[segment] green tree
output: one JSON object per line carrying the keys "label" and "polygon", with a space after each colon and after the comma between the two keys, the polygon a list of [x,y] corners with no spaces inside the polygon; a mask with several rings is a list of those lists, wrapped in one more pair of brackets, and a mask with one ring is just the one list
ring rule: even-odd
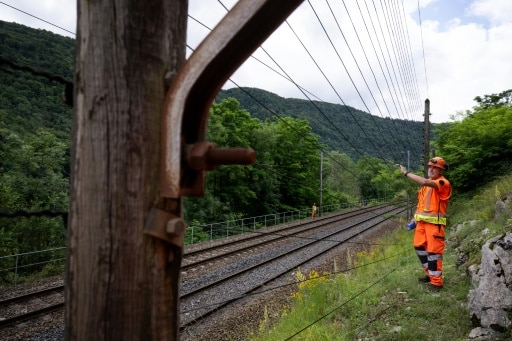
{"label": "green tree", "polygon": [[275,168],[278,172],[279,190],[281,197],[280,207],[285,210],[311,206],[313,202],[318,202],[320,185],[319,173],[320,167],[320,155],[319,153],[320,145],[318,136],[314,135],[307,120],[294,119],[289,116],[275,122],[266,121],[272,131],[275,139],[274,154],[274,160]]}
{"label": "green tree", "polygon": [[477,109],[486,109],[492,107],[504,106],[508,106],[508,107],[512,106],[512,89],[509,89],[498,94],[484,95],[483,98],[478,96],[473,99],[479,104]]}
{"label": "green tree", "polygon": [[512,106],[493,97],[490,101],[482,101],[483,105],[475,107],[462,121],[454,123],[451,127],[440,132],[437,143],[439,150],[439,155],[444,157],[450,165],[450,169],[447,175],[456,190],[466,192],[486,183],[496,177],[510,170],[512,163]]}
{"label": "green tree", "polygon": [[319,192],[319,170],[320,162],[318,137],[312,133],[307,121],[293,119],[288,117],[277,121],[268,120],[263,122],[251,117],[248,112],[240,108],[238,101],[233,98],[228,98],[212,106],[208,126],[208,140],[214,142],[220,147],[251,147],[256,151],[257,162],[250,166],[239,166],[219,167],[215,170],[207,173],[205,198],[187,198],[185,202],[186,216],[189,220],[193,219],[205,222],[224,220],[231,217],[252,216],[273,213],[277,211],[308,207],[314,202],[318,202]]}
{"label": "green tree", "polygon": [[329,188],[335,192],[343,193],[356,200],[360,198],[360,190],[359,185],[355,176],[357,173],[356,163],[346,154],[335,151],[331,151],[324,159],[324,183],[328,189]]}
{"label": "green tree", "polygon": [[[262,128],[259,120],[251,117],[248,112],[240,108],[238,101],[233,98],[228,98],[220,103],[212,105],[210,113],[208,128],[208,140],[215,143],[220,147],[240,147],[247,148],[253,145],[253,137],[256,132]],[[257,199],[257,188],[254,187],[255,170],[253,166],[232,166],[220,166],[208,175],[209,189],[217,196],[219,200],[227,205],[232,212],[248,213],[252,211],[251,206]]]}
{"label": "green tree", "polygon": [[393,164],[383,162],[379,159],[372,157],[366,157],[359,160],[357,164],[357,174],[362,197],[365,199],[372,199],[376,198],[390,200],[396,198],[398,194],[402,194],[406,195],[408,192],[411,196],[418,188],[411,182],[405,182],[403,176]]}
{"label": "green tree", "polygon": [[[2,143],[0,150],[0,211],[12,213],[19,211],[39,212],[46,210],[66,212],[68,208],[69,186],[69,179],[62,172],[66,164],[68,147],[66,143],[61,142],[53,133],[41,128],[35,135],[25,135],[23,139],[17,134],[5,129],[0,129],[0,139]],[[31,217],[18,216],[20,217],[6,217],[0,218],[0,239],[3,243],[0,249],[1,255],[7,255],[35,251],[64,246],[66,241],[66,233],[62,217],[35,216]],[[18,266],[40,263],[39,267],[21,268],[25,271],[35,271],[40,270],[49,255],[35,254],[21,260]],[[14,265],[3,262],[2,266],[8,267]]]}
{"label": "green tree", "polygon": [[373,157],[366,156],[366,157],[360,159],[357,164],[357,177],[362,198],[367,199],[374,198],[378,198],[380,193],[384,193],[383,188],[379,188],[372,180],[378,173],[381,163],[380,159]]}

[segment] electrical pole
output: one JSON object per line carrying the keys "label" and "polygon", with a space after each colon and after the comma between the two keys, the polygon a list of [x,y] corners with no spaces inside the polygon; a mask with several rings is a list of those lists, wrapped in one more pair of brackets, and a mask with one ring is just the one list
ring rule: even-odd
{"label": "electrical pole", "polygon": [[320,152],[320,192],[319,211],[319,216],[322,216],[323,206],[323,201],[322,203],[323,197],[323,152]]}
{"label": "electrical pole", "polygon": [[[410,195],[408,191],[407,192],[407,219],[408,223],[411,219],[411,216],[410,211],[411,213],[410,204],[411,200],[410,199]],[[410,150],[407,150],[407,170],[410,170]]]}
{"label": "electrical pole", "polygon": [[255,152],[249,149],[222,149],[205,140],[209,109],[217,93],[228,78],[288,16],[303,0],[280,2],[269,0],[240,0],[185,62],[187,12],[188,0],[154,1],[120,0],[115,2],[101,1],[78,1],[78,27],[75,64],[71,192],[68,225],[68,251],[67,266],[65,334],[66,340],[177,340],[179,336],[179,277],[184,245],[185,224],[183,220],[182,196],[187,195],[204,195],[204,172],[222,164],[252,164],[255,160]]}
{"label": "electrical pole", "polygon": [[430,157],[430,124],[429,120],[430,112],[430,100],[426,98],[425,102],[424,121],[424,158],[423,162],[424,166],[424,176],[428,178],[428,164]]}
{"label": "electrical pole", "polygon": [[[75,64],[70,213],[68,224],[68,251],[65,300],[66,304],[65,335],[66,340],[177,340],[179,329],[178,293],[181,250],[174,245],[145,235],[144,228],[150,211],[159,195],[162,114],[167,85],[186,57],[187,0],[157,0],[149,2],[135,0],[105,1],[81,1],[77,2],[77,30]],[[181,199],[162,202],[162,208],[179,216],[181,211]]]}

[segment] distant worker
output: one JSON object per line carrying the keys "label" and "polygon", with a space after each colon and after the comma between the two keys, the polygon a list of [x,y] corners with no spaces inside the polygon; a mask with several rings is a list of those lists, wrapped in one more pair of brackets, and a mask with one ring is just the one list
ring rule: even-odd
{"label": "distant worker", "polygon": [[[426,276],[417,279],[421,282],[429,283],[429,289],[433,291],[438,291],[443,287],[442,268],[442,262],[445,245],[445,227],[447,223],[447,209],[452,190],[451,184],[443,175],[444,170],[448,170],[448,166],[443,158],[435,157],[428,162],[428,179],[409,172],[404,166],[397,164],[403,174],[411,180],[421,186],[418,192],[418,202],[414,216],[414,220],[416,224],[413,242],[414,247],[425,272]],[[409,225],[408,230],[413,229]]]}
{"label": "distant worker", "polygon": [[315,202],[312,207],[312,211],[311,216],[313,218],[315,218],[317,210],[317,207]]}

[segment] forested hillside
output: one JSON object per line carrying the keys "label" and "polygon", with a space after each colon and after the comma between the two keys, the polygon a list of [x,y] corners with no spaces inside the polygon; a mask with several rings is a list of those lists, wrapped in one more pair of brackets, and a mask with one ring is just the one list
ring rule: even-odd
{"label": "forested hillside", "polygon": [[[236,88],[220,92],[212,106],[208,127],[208,139],[222,147],[251,147],[256,151],[257,161],[254,165],[221,167],[206,175],[206,195],[201,198],[185,198],[184,204],[186,221],[197,225],[242,217],[255,216],[293,209],[307,209],[322,196],[322,205],[357,203],[362,199],[391,198],[403,195],[407,191],[412,196],[417,189],[413,183],[404,183],[392,162],[407,163],[407,151],[411,152],[411,171],[420,171],[418,155],[422,155],[422,122],[380,118],[347,106],[297,99],[287,99],[260,89]],[[69,193],[72,109],[61,100],[66,81],[72,82],[75,40],[44,31],[0,21],[0,170],[0,211],[4,213],[49,211],[63,213],[54,218],[40,216],[16,219],[0,217],[0,256],[65,245],[63,218],[68,209]],[[447,175],[452,181],[455,191],[466,192],[511,169],[511,89],[500,93],[476,98],[477,106],[460,122],[432,126],[435,139],[431,145],[438,154],[446,158],[451,167]]]}
{"label": "forested hillside", "polygon": [[[185,198],[185,219],[198,224],[225,220],[236,217],[253,216],[293,209],[306,209],[319,199],[320,150],[325,151],[323,166],[323,205],[337,204],[393,195],[400,187],[398,182],[388,183],[392,169],[379,163],[385,160],[374,153],[373,146],[363,139],[345,115],[337,112],[342,107],[319,103],[315,104],[335,121],[336,128],[323,129],[324,122],[308,114],[312,104],[301,100],[282,101],[277,95],[251,88],[252,93],[259,96],[260,105],[250,104],[247,99],[232,91],[222,92],[212,108],[207,138],[223,147],[251,147],[257,151],[257,164],[246,167],[237,166],[219,167],[216,171],[206,173],[206,195],[202,198]],[[72,81],[75,40],[42,30],[38,30],[12,23],[0,22],[0,177],[0,211],[9,214],[16,212],[58,212],[57,217],[38,216],[16,219],[0,217],[1,254],[11,254],[65,245],[64,217],[69,205],[70,149],[72,118],[72,108],[63,102],[62,97],[67,83]],[[278,112],[280,120],[263,120],[270,115],[262,109],[267,107]],[[361,112],[354,112],[361,124],[369,125],[370,116]],[[348,148],[342,143],[344,134],[352,145]],[[245,101],[245,106],[240,106],[238,101]],[[390,128],[383,123],[382,129]],[[359,149],[359,156],[353,149]]]}
{"label": "forested hillside", "polygon": [[[66,83],[48,79],[72,80],[72,71],[74,47],[75,41],[46,31],[31,29],[21,25],[0,21],[0,210],[3,214],[0,218],[0,256],[64,246],[66,239],[65,221],[67,214],[69,199],[69,170],[72,111],[61,99]],[[16,218],[3,216],[17,212],[25,213]],[[43,261],[42,255],[35,255],[31,262]],[[13,264],[6,264],[7,260],[2,260],[0,264],[4,270]],[[35,215],[26,215],[27,211]]]}
{"label": "forested hillside", "polygon": [[[49,129],[60,137],[69,136],[71,125],[70,109],[60,99],[64,88],[64,84],[27,72],[27,67],[72,81],[74,40],[42,30],[32,29],[22,25],[0,21],[0,41],[2,48],[0,55],[2,66],[0,77],[2,88],[0,94],[0,103],[5,127],[21,133],[34,133],[41,127]],[[297,99],[286,99],[264,90],[249,88],[234,88],[221,91],[217,97],[217,103],[228,97],[234,97],[239,101],[241,107],[260,120],[270,119],[274,120],[288,116],[309,121],[313,132],[320,137],[320,141],[330,149],[347,154],[356,162],[364,155],[369,155],[384,159],[393,159],[392,149],[403,151],[410,150],[412,155],[421,155],[422,148],[420,136],[423,122],[417,122],[377,117],[351,107],[335,104]],[[12,69],[7,62],[11,62],[24,67],[25,71]],[[387,142],[383,140],[384,134],[393,134],[394,137]],[[413,163],[419,162],[414,158]]]}
{"label": "forested hillside", "polygon": [[[346,154],[356,161],[364,155],[369,155],[386,160],[393,160],[396,156],[396,151],[410,151],[411,155],[422,155],[423,145],[422,134],[423,122],[385,118],[379,117],[348,106],[317,101],[289,98],[284,98],[264,90],[253,88],[234,88],[221,91],[217,97],[217,102],[229,97],[234,97],[239,101],[242,108],[250,112],[252,116],[264,120],[268,119],[277,120],[283,117],[290,117],[307,120],[312,128],[313,133],[321,137],[321,142],[325,144],[332,150],[336,150]],[[420,160],[412,160],[414,167],[420,167]],[[405,158],[399,162],[404,162]]]}
{"label": "forested hillside", "polygon": [[[2,115],[3,127],[8,128],[20,133],[36,133],[39,128],[50,129],[61,137],[69,138],[71,124],[71,108],[65,105],[61,99],[64,89],[64,85],[57,81],[49,80],[48,77],[34,75],[30,70],[45,72],[49,75],[56,76],[72,81],[74,45],[74,40],[47,31],[32,29],[22,25],[0,21],[0,63],[1,67],[0,74],[0,108]],[[10,66],[9,61],[25,69],[20,70]]]}

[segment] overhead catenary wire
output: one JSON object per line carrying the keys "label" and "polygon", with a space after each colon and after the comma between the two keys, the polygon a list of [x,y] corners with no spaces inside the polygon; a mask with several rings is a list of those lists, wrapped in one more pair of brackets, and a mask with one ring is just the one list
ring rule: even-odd
{"label": "overhead catenary wire", "polygon": [[[292,81],[285,75],[284,75],[269,65],[253,55],[251,55],[250,58],[255,60],[267,68],[281,77],[289,81]],[[212,30],[212,29],[194,17],[189,14],[188,13],[188,17],[197,23],[210,31]],[[322,102],[324,102],[321,98],[314,94],[312,92],[301,86],[300,87],[301,89],[306,92],[313,97]],[[260,46],[260,47],[268,56],[268,52],[265,49]],[[188,45],[187,46],[191,51],[195,50]]]}
{"label": "overhead catenary wire", "polygon": [[[283,75],[280,73],[279,74],[281,75],[285,78],[293,83],[299,88],[305,90],[303,87],[301,87],[292,79],[285,73],[285,75]],[[336,160],[334,158],[333,161],[337,163],[343,168],[350,172],[350,173],[354,175],[349,169],[345,167]],[[352,144],[350,143],[352,147],[357,152],[364,158],[365,158],[365,156],[361,154],[359,150]],[[316,106],[316,104],[305,94],[304,94],[309,100],[311,102]],[[68,85],[72,84],[71,82],[67,81],[64,82]],[[328,153],[324,150],[321,151],[325,152],[330,158],[329,153]],[[368,166],[373,167],[373,166],[370,162]],[[322,114],[324,113],[317,107]],[[331,124],[335,127],[335,125],[334,125],[331,120]],[[350,142],[346,137],[344,138],[349,142]],[[375,171],[379,171],[378,170],[374,168]],[[359,179],[357,178],[359,177],[355,176],[356,179]],[[381,154],[381,159],[383,159],[382,156]],[[364,132],[365,132],[363,128],[362,130]],[[350,108],[347,109],[350,111]],[[266,52],[267,54],[269,53],[267,52]]]}
{"label": "overhead catenary wire", "polygon": [[[403,3],[396,5],[399,7],[398,12],[399,19],[402,24],[400,27],[402,28],[404,38],[404,43],[406,46],[406,50],[405,54],[409,57],[410,62],[408,64],[410,74],[412,78],[411,80],[414,91],[414,97],[420,99],[420,95],[418,79],[415,70],[416,70],[411,43],[408,26],[406,22],[406,16],[404,7]],[[418,101],[417,106],[418,104],[418,112],[422,111],[421,101]],[[400,19],[400,13],[403,14]]]}
{"label": "overhead catenary wire", "polygon": [[[304,136],[297,131],[285,121],[283,117],[282,117],[273,110],[260,101],[251,94],[241,87],[235,82],[231,79],[229,80],[234,84],[240,89],[264,108],[275,117],[280,120],[286,125],[293,131],[298,134],[303,138],[305,138],[305,136]],[[354,173],[344,166],[344,165],[333,159],[334,163],[335,162],[350,173],[357,179],[359,179],[359,177]],[[329,154],[327,151],[320,147],[320,151],[324,151],[328,156]],[[355,146],[351,145],[354,149],[355,151],[359,151],[358,150]],[[361,155],[362,157],[366,157],[362,154]]]}
{"label": "overhead catenary wire", "polygon": [[[345,304],[361,295],[363,293],[368,290],[382,280],[384,278],[381,278],[381,279],[374,283],[369,287],[365,290],[361,292],[357,295],[353,297],[348,301],[334,309],[329,312],[329,313],[318,320],[302,329],[298,332],[291,337],[293,337],[304,330],[308,328],[315,323],[319,321],[323,318],[327,316],[335,311],[339,309]],[[292,81],[297,86],[300,88],[296,83]],[[73,32],[67,31],[71,33]],[[393,270],[394,271],[397,269]]]}
{"label": "overhead catenary wire", "polygon": [[[306,91],[302,86],[298,85],[270,55],[261,47],[272,61],[280,68],[283,74],[279,73],[281,75],[287,80],[294,84],[303,94],[309,101],[327,120],[334,129],[338,131],[338,132],[353,149],[356,152],[365,160],[367,156],[360,152],[356,146],[346,137],[332,121],[305,92]],[[255,97],[244,89],[230,78],[229,80],[236,86],[269,112],[275,117],[286,123],[293,131],[295,129],[290,126],[284,121],[282,117],[263,103],[255,98]],[[346,106],[347,111],[351,114],[354,119],[354,121],[358,124],[357,120],[354,116],[349,106]],[[372,144],[373,144],[372,140],[366,133],[364,129],[360,127],[362,131],[367,137]],[[333,161],[338,164],[345,169],[348,170],[347,168],[335,160]],[[352,172],[348,171],[357,179],[360,178]],[[324,151],[330,158],[329,153],[322,149],[319,150]],[[372,163],[370,161],[368,166],[373,167]],[[226,10],[228,10],[222,3],[220,0],[219,1]],[[188,45],[186,46],[193,51],[193,48]],[[378,148],[374,145],[375,150],[379,152]],[[208,28],[206,25],[202,24],[202,26]],[[378,170],[375,167],[374,169],[377,173]],[[201,22],[194,18],[194,21]],[[271,67],[266,64],[263,65],[267,66],[270,68]],[[300,42],[300,38],[297,35],[297,37]],[[384,159],[381,154],[381,159],[385,160]],[[310,52],[304,47],[308,53]],[[315,61],[312,55],[311,58]],[[292,31],[294,30],[289,26]],[[340,96],[340,100],[343,101]]]}
{"label": "overhead catenary wire", "polygon": [[[338,132],[352,147],[364,160],[367,156],[360,152],[353,144],[339,129],[325,113],[319,108],[317,104],[312,101],[301,89],[301,88],[284,70],[280,64],[276,62],[274,58],[267,54],[271,59],[294,85],[303,92],[303,94],[311,103],[327,120],[331,126],[335,128]],[[369,141],[374,147],[376,152],[380,154],[380,150],[373,143],[373,139],[370,138],[366,132],[360,125],[358,121],[354,116],[349,106],[345,106],[353,118],[355,122],[360,128],[363,134],[365,134]],[[302,42],[289,23],[286,20],[286,22],[301,44],[313,61],[317,66],[325,77],[328,81],[328,79],[318,65],[318,64],[309,51]],[[367,164],[377,172],[378,171],[371,162]],[[225,10],[229,11],[225,5],[219,0],[217,1],[223,6]],[[344,103],[339,94],[337,95],[343,103]],[[380,158],[385,161],[385,159],[381,154]],[[386,138],[382,135],[383,141],[386,141]],[[357,91],[357,88],[354,83],[354,85]],[[321,20],[319,19],[319,20],[321,24]]]}
{"label": "overhead catenary wire", "polygon": [[[377,51],[374,40],[370,31],[365,17],[362,12],[359,2],[356,2],[359,11],[360,17],[363,23],[375,57],[379,65],[380,70],[388,88],[391,88],[389,83],[388,78],[382,64],[380,55]],[[395,96],[391,96],[391,99],[396,112],[399,118],[403,119],[407,119],[404,112],[403,112],[402,108],[398,108],[395,100]],[[379,42],[376,32],[374,28],[375,40]],[[355,31],[355,25],[352,20],[350,14],[349,16]],[[358,40],[362,47],[362,43],[358,34]],[[365,56],[367,60],[368,64],[370,63],[365,52]],[[347,15],[349,12],[345,5],[347,13]],[[374,76],[376,79],[375,75],[372,69],[372,73]],[[371,20],[371,16],[369,16],[370,21],[373,23]],[[368,9],[366,1],[365,3],[367,9]],[[387,112],[390,112],[389,108]],[[381,94],[382,98],[384,96]],[[344,6],[345,4],[343,0]]]}
{"label": "overhead catenary wire", "polygon": [[[371,39],[372,35],[369,33],[370,40],[371,40],[373,49],[380,66],[387,85],[390,90],[391,97],[395,104],[395,97],[396,99],[397,113],[399,107],[399,111],[405,116],[409,116],[404,106],[403,101],[399,100],[399,95],[397,91],[398,83],[397,85],[391,73],[390,66],[393,67],[390,60],[389,64],[383,49],[381,42],[384,38],[380,39],[377,31],[375,27],[376,26],[372,15],[368,6],[368,2],[366,1],[364,2],[369,21],[370,22],[375,40]],[[374,5],[375,15],[378,21],[379,20],[376,8]],[[379,49],[377,52],[374,41],[376,42]],[[384,73],[384,68],[382,67],[382,63],[384,63],[385,71]],[[361,13],[361,17],[364,19],[365,16]],[[364,21],[364,22],[366,26],[366,21]],[[380,22],[377,24],[380,25]]]}
{"label": "overhead catenary wire", "polygon": [[[328,0],[325,1],[333,18],[337,26],[339,31],[346,43],[349,51],[353,58],[356,65],[367,88],[369,93],[375,104],[377,109],[381,115],[382,119],[384,117],[367,81],[351,48],[350,47],[337,18]],[[344,1],[342,1],[345,7],[348,16],[352,24],[354,31],[362,49],[364,55],[379,91],[383,100],[384,97],[380,88],[374,72],[368,59],[368,57],[355,28],[352,19]],[[372,121],[381,135],[386,144],[388,140],[385,138],[383,133],[379,126],[376,122],[372,115]],[[395,148],[388,148],[394,152],[399,145],[398,141],[396,139],[395,134],[391,134],[391,138],[395,141]],[[384,101],[385,106],[387,107],[386,101]],[[311,2],[309,2],[312,8]],[[364,104],[364,100],[361,98],[363,101]]]}
{"label": "overhead catenary wire", "polygon": [[[385,72],[381,61],[381,58],[377,52],[374,41],[368,27],[360,6],[359,7],[359,2],[356,2],[361,18],[364,24],[365,30],[371,43],[375,57],[378,63],[387,87],[391,89],[388,77]],[[401,107],[397,106],[397,101],[395,100],[396,92],[394,96],[390,96],[394,107],[398,117],[404,120],[408,119],[403,111]],[[406,150],[406,145],[414,145],[416,140],[411,136],[407,136],[407,141],[402,141],[397,145],[401,147],[400,151],[401,150]],[[399,127],[397,127],[396,120],[392,120],[392,123],[398,136]],[[390,110],[379,87],[380,92],[387,110],[390,112]],[[358,34],[358,40],[360,43],[362,49],[364,49],[361,40]],[[350,19],[355,30],[355,26],[348,12],[348,9],[346,9]],[[375,81],[378,84],[376,77],[372,69],[372,74],[374,75]],[[370,64],[367,57],[366,52],[365,54],[368,64]],[[374,31],[375,35],[376,35],[375,29]]]}
{"label": "overhead catenary wire", "polygon": [[426,63],[425,51],[424,47],[423,34],[422,29],[421,12],[420,7],[419,0],[417,1],[418,7],[418,17],[420,25],[420,31],[422,50],[423,60],[425,76],[425,82],[426,86],[427,98],[429,98],[428,81]]}
{"label": "overhead catenary wire", "polygon": [[[24,11],[19,10],[22,12],[26,14],[31,16],[48,23],[51,24],[45,20],[38,17],[30,14]],[[309,91],[305,90],[304,88],[299,86],[295,83],[296,85],[297,86],[303,90],[303,92],[308,92],[308,94],[314,96],[318,99],[318,97],[314,95]],[[223,7],[227,10],[226,6],[223,5],[221,1],[218,2],[221,3]],[[65,30],[68,32],[74,34],[73,32]],[[276,71],[279,75],[280,73],[275,70],[274,71],[275,73]],[[286,78],[286,76],[284,76],[281,74],[281,76]],[[53,25],[57,27],[59,26],[55,25]],[[199,22],[198,20],[195,21]],[[11,5],[10,7],[12,7]],[[384,141],[386,141],[385,139]],[[267,53],[268,55],[268,52]],[[381,157],[382,159],[382,156]]]}
{"label": "overhead catenary wire", "polygon": [[[410,111],[414,111],[414,103],[411,103],[412,96],[410,86],[408,86],[408,75],[406,71],[406,65],[403,54],[402,39],[401,32],[397,26],[395,22],[394,11],[389,8],[389,3],[387,3],[381,7],[384,9],[383,14],[386,19],[385,22],[388,33],[387,37],[396,37],[396,39],[391,40],[390,43],[394,57],[394,59],[397,63],[398,74],[404,91],[404,97]],[[381,1],[380,1],[382,6],[382,0]]]}
{"label": "overhead catenary wire", "polygon": [[[398,142],[395,138],[394,134],[389,134],[390,138],[390,139],[395,140],[395,148],[389,148],[387,149],[394,153],[394,150],[399,150],[403,149],[406,150],[410,150],[414,153],[417,154],[417,152],[415,152],[416,148],[412,148],[410,147],[416,145],[415,141],[419,141],[417,139],[413,140],[411,136],[408,136],[408,139],[407,144],[405,141],[401,143]],[[373,144],[372,139],[368,138],[368,135],[367,137],[368,143]],[[394,126],[396,131],[397,130],[395,121],[393,121],[393,128]],[[383,139],[384,143],[387,143],[388,138],[387,140],[384,136]],[[367,135],[365,130],[363,128],[362,133]],[[398,158],[398,157],[395,153],[394,158]],[[341,97],[339,94],[339,92],[337,97]],[[295,81],[291,82],[296,84],[296,82]],[[223,7],[227,10],[227,9],[224,5]],[[384,159],[381,155],[381,159],[383,159],[384,161]],[[375,150],[379,150],[376,147]],[[346,106],[347,104],[343,102]],[[268,56],[268,52],[266,52],[267,54]],[[357,89],[357,85],[355,88]],[[290,26],[289,22],[288,25]],[[304,97],[308,98],[307,96]],[[379,130],[379,128],[376,129]],[[375,152],[378,153],[378,151]],[[321,18],[320,21],[321,23]]]}
{"label": "overhead catenary wire", "polygon": [[[354,149],[357,152],[364,158],[366,157],[352,144],[334,124],[312,100],[301,90],[304,96],[309,99],[309,100],[317,109],[328,121]],[[272,58],[266,50],[265,52],[274,63],[281,69],[284,74],[286,79],[293,83],[298,89],[303,89],[303,87],[299,86],[274,59],[273,56]],[[373,143],[371,138],[366,134],[365,130],[361,128],[362,132],[365,133],[370,143]],[[219,0],[219,2],[226,11],[230,10]],[[237,84],[231,79],[229,80],[241,89],[243,88]],[[276,117],[281,117],[274,112],[272,114]],[[200,22],[199,20],[194,18],[195,21]],[[378,153],[378,148],[374,147]],[[349,107],[347,106],[348,110],[351,112]],[[383,140],[386,141],[386,138],[383,137]],[[384,160],[384,159],[381,154],[381,159]],[[247,91],[243,90],[247,95]],[[254,96],[251,95],[252,98],[255,99]],[[260,101],[260,105],[264,106]],[[202,26],[207,27],[206,24]],[[378,171],[377,168],[373,170]],[[192,49],[189,45],[188,48]],[[368,164],[372,167],[371,163]],[[394,158],[397,158],[396,154]],[[292,27],[288,24],[290,28]],[[300,40],[297,35],[298,40]],[[355,118],[353,119],[357,122]]]}
{"label": "overhead catenary wire", "polygon": [[[293,83],[300,89],[304,92],[306,91],[303,87],[300,86],[287,75],[284,75],[273,69],[270,66],[266,65],[272,70],[280,75]],[[361,126],[362,131],[367,137],[371,144],[371,140],[362,127]],[[336,128],[339,131],[332,122],[327,116],[325,116],[330,122],[332,126]],[[352,148],[356,151],[358,151],[358,150],[355,146],[351,144]],[[32,15],[30,15],[41,20],[45,22],[47,22],[47,21]],[[70,85],[71,83],[72,82],[66,81],[65,80],[65,84]],[[194,18],[192,19],[198,22],[198,23],[203,24],[198,20]],[[227,11],[227,8],[219,1],[223,6]],[[305,94],[309,99],[313,104],[313,102],[309,97]],[[346,141],[351,142],[346,138],[345,136]],[[73,34],[75,33],[68,31],[69,32]],[[307,91],[310,94],[312,94],[311,92]],[[23,11],[21,11],[27,14],[29,14]],[[39,74],[43,75],[45,74],[41,73]],[[385,137],[383,141],[386,141]],[[206,27],[208,26],[204,25],[202,25]],[[267,54],[268,56],[268,52],[266,52]],[[349,108],[349,112],[351,112]],[[375,146],[376,150],[378,150]],[[319,97],[314,96],[317,98]],[[321,110],[318,111],[322,112]],[[344,102],[343,103],[346,105]],[[382,156],[381,157],[383,160]]]}
{"label": "overhead catenary wire", "polygon": [[15,10],[32,17],[48,24],[55,27],[60,29],[73,35],[77,35],[75,33],[59,26],[55,24],[45,20],[32,14],[15,7],[4,2],[0,1],[0,4],[2,4]]}

